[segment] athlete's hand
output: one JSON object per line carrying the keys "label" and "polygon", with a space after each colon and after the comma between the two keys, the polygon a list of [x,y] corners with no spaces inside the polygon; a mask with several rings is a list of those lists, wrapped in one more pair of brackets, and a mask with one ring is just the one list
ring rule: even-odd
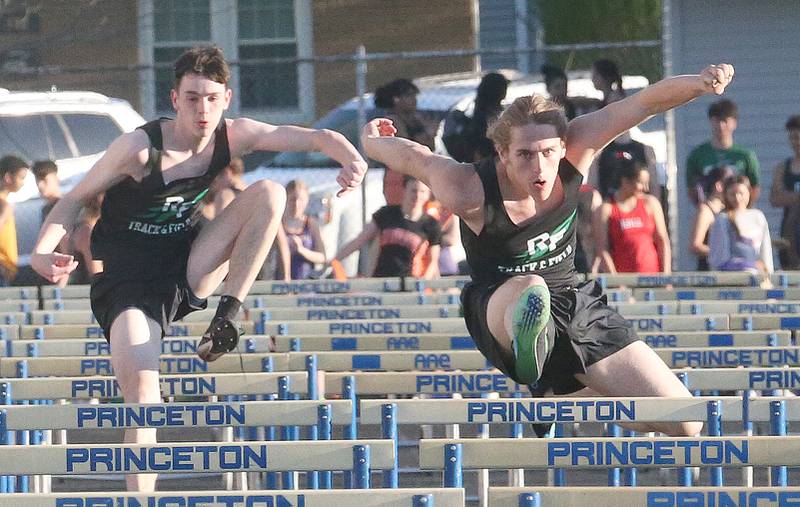
{"label": "athlete's hand", "polygon": [[702,70],[700,76],[707,92],[712,92],[718,95],[722,94],[725,89],[731,81],[734,75],[734,69],[732,65],[724,63],[721,64],[711,65]]}
{"label": "athlete's hand", "polygon": [[30,262],[31,266],[36,272],[49,281],[57,284],[63,287],[68,279],[71,272],[75,270],[78,265],[78,261],[74,259],[72,255],[67,255],[55,252],[47,254],[41,254],[35,253],[31,254]]}
{"label": "athlete's hand", "polygon": [[366,174],[368,166],[364,160],[359,158],[359,159],[343,164],[339,174],[336,179],[342,188],[335,194],[339,197],[359,186],[362,182]]}
{"label": "athlete's hand", "polygon": [[362,138],[388,137],[392,137],[396,134],[397,130],[394,126],[392,120],[385,118],[376,118],[366,124],[362,132]]}

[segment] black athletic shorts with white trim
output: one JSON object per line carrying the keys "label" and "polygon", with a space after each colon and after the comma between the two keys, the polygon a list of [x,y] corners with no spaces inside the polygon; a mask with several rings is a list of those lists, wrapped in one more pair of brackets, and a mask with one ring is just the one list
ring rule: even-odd
{"label": "black athletic shorts with white trim", "polygon": [[[550,340],[551,348],[545,361],[542,375],[536,384],[529,386],[534,395],[550,392],[557,395],[573,393],[586,387],[573,375],[586,372],[586,368],[600,360],[611,355],[639,339],[635,331],[627,321],[608,305],[599,283],[589,280],[575,287],[551,292],[551,318],[544,331],[550,336],[555,336],[555,340]],[[467,327],[477,347],[493,365],[517,382],[513,352],[501,350],[489,329],[486,316],[490,297],[501,284],[485,284],[467,283],[461,294],[461,302]]]}
{"label": "black athletic shorts with white trim", "polygon": [[139,309],[160,325],[163,337],[172,322],[180,319],[193,311],[206,309],[208,300],[197,297],[189,287],[186,272],[190,248],[188,244],[183,248],[171,250],[168,255],[152,255],[146,265],[132,266],[115,258],[110,262],[104,262],[105,271],[96,275],[92,278],[90,293],[91,308],[99,325],[103,330],[106,340],[110,340],[110,330],[115,319],[124,310],[134,308]]}

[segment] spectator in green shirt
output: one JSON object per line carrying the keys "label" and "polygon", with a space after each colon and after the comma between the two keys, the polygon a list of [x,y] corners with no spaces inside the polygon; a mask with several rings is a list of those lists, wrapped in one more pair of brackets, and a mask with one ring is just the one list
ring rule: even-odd
{"label": "spectator in green shirt", "polygon": [[714,169],[720,167],[728,167],[738,174],[746,175],[750,182],[752,189],[751,194],[750,207],[757,201],[760,194],[759,179],[759,164],[754,151],[733,143],[733,134],[737,127],[738,119],[738,107],[733,101],[726,99],[721,99],[709,105],[708,114],[712,135],[711,140],[695,147],[691,152],[687,160],[686,173],[687,188],[690,199],[696,206],[705,200],[706,196],[702,196],[702,185],[704,178]]}

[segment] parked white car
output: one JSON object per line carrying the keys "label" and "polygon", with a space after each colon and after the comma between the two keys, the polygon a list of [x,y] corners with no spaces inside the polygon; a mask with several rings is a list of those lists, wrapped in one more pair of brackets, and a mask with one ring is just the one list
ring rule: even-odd
{"label": "parked white car", "polygon": [[[73,187],[102,155],[110,142],[124,132],[129,132],[146,122],[127,101],[108,97],[98,93],[80,91],[16,92],[0,89],[0,156],[15,154],[30,162],[47,159],[54,160],[58,167],[58,176],[62,183],[62,190],[66,191]],[[39,196],[33,175],[29,174],[22,189],[9,196],[9,201],[16,202],[15,211],[21,265],[27,264],[28,255],[34,245],[41,223],[41,210],[43,203]]]}

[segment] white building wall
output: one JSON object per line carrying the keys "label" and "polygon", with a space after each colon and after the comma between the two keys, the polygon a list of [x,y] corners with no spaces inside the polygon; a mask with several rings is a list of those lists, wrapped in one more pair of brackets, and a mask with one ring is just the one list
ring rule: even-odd
{"label": "white building wall", "polygon": [[[774,166],[792,154],[783,127],[789,115],[800,114],[800,59],[796,57],[800,52],[800,3],[796,0],[672,0],[671,24],[674,74],[696,73],[709,63],[730,62],[736,67],[734,82],[725,95],[736,102],[740,108],[739,127],[735,134],[735,142],[755,150],[761,165],[761,198],[756,205],[767,214],[773,236],[777,236],[782,211],[769,206],[769,190]],[[676,138],[679,203],[679,252],[688,252],[688,239],[695,210],[686,197],[685,174],[685,161],[692,147],[708,139],[710,135],[706,108],[716,97],[707,96],[679,109],[676,114]],[[677,255],[676,269],[695,269],[697,260],[692,255]]]}

